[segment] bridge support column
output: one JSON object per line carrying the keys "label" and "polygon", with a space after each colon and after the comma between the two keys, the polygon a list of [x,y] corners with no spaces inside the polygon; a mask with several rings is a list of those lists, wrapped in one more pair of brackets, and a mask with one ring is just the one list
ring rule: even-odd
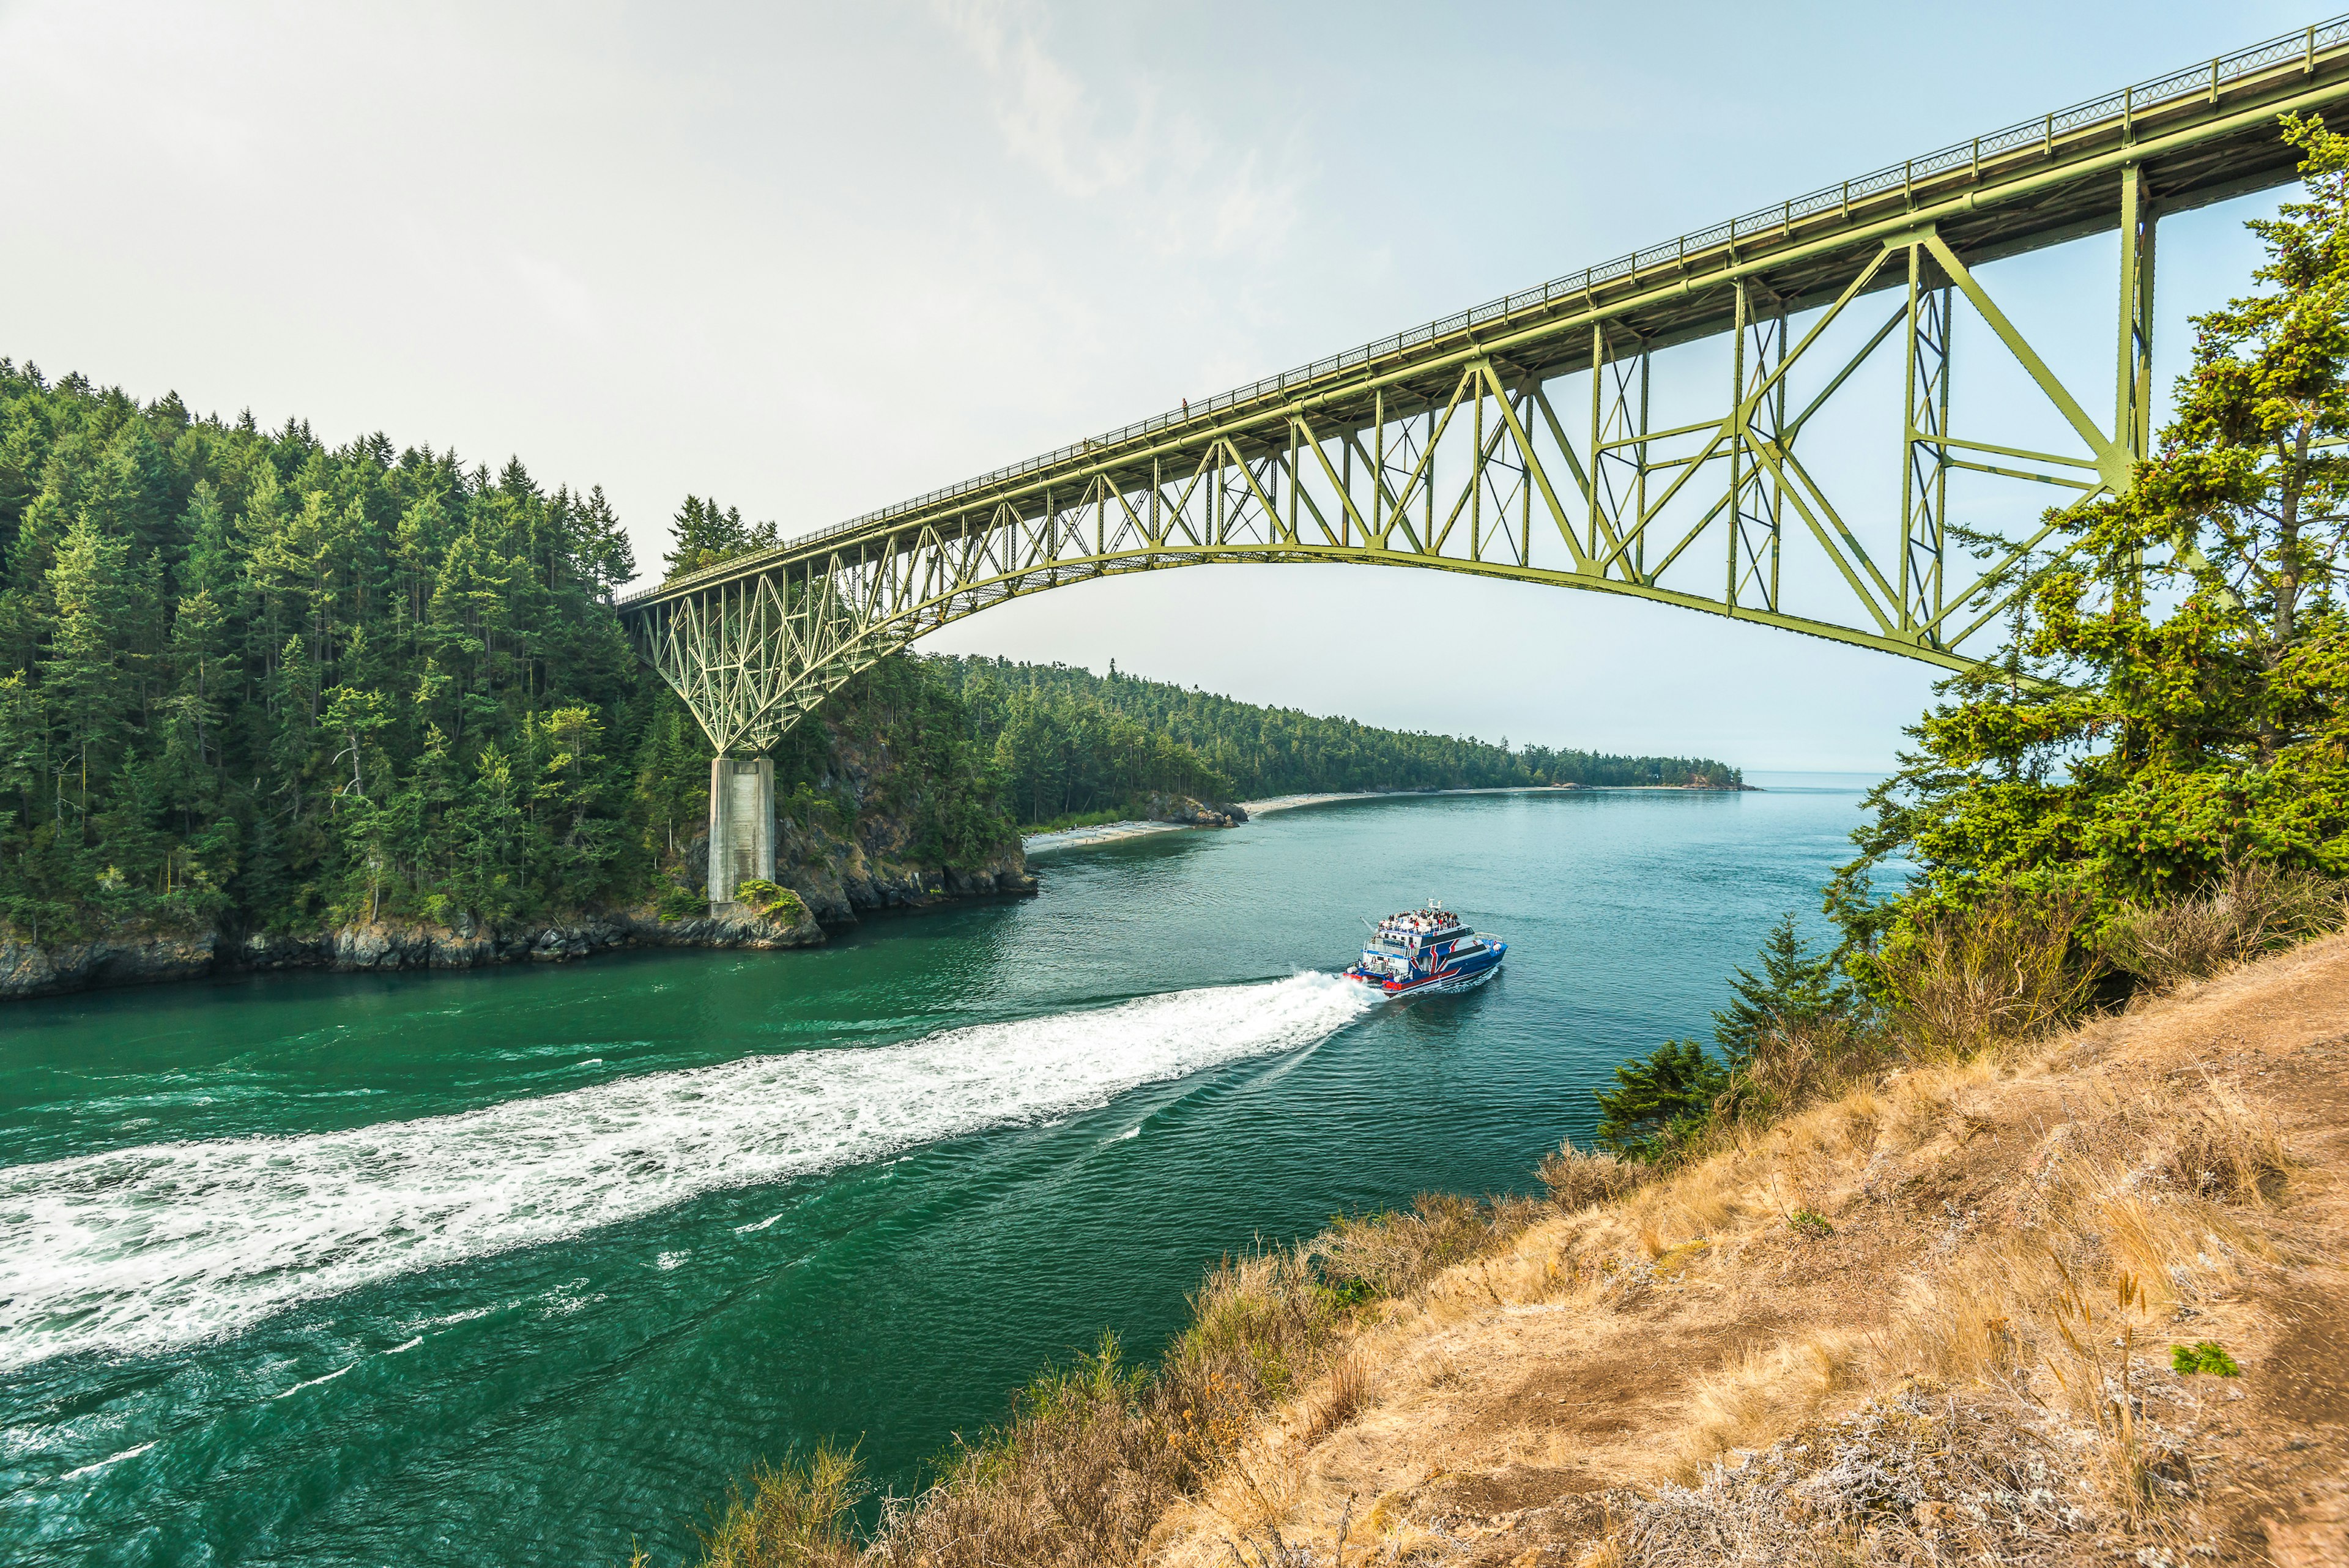
{"label": "bridge support column", "polygon": [[2137,164],[2129,163],[2122,170],[2120,313],[2115,439],[2133,460],[2143,462],[2149,452],[2153,383],[2151,360],[2157,214]]}
{"label": "bridge support column", "polygon": [[754,878],[772,880],[775,867],[774,839],[773,763],[766,757],[746,760],[719,756],[712,761],[709,837],[709,898],[713,914],[734,902],[734,894],[741,882]]}

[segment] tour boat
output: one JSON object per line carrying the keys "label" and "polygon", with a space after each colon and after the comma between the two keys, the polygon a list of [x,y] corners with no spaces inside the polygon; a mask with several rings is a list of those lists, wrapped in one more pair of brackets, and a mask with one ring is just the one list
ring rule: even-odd
{"label": "tour boat", "polygon": [[1508,944],[1492,935],[1477,933],[1433,899],[1424,908],[1392,915],[1379,922],[1357,965],[1344,971],[1346,977],[1375,987],[1391,997],[1429,991],[1460,990],[1488,978],[1501,964]]}

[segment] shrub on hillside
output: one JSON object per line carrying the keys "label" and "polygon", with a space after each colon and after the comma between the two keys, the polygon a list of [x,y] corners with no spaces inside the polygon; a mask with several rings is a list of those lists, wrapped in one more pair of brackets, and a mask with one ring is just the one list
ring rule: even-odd
{"label": "shrub on hillside", "polygon": [[2340,881],[2302,869],[2253,861],[2237,865],[2197,895],[2159,905],[2129,904],[2107,922],[2098,942],[2099,954],[2116,968],[2158,987],[2205,978],[2240,961],[2342,926],[2349,892]]}
{"label": "shrub on hillside", "polygon": [[1593,1137],[1600,1148],[1619,1154],[1655,1158],[1677,1150],[1701,1136],[1712,1118],[1715,1101],[1730,1087],[1730,1070],[1692,1039],[1664,1042],[1648,1055],[1621,1064],[1613,1070],[1615,1087],[1592,1091],[1602,1114]]}
{"label": "shrub on hillside", "polygon": [[795,893],[770,880],[754,878],[745,880],[737,887],[735,897],[737,902],[745,906],[760,918],[782,926],[797,926],[806,916],[806,907]]}
{"label": "shrub on hillside", "polygon": [[1873,966],[1890,1008],[1892,1026],[1904,1054],[1925,1061],[1956,1061],[2001,1044],[2029,1038],[2070,1019],[2087,1002],[2095,971],[2077,953],[2086,914],[2082,899],[2060,897],[2033,900],[2010,890],[1987,897],[1964,912],[1941,915],[1909,933]]}
{"label": "shrub on hillside", "polygon": [[1535,1172],[1556,1205],[1569,1213],[1623,1197],[1641,1184],[1649,1173],[1636,1163],[1609,1151],[1579,1148],[1569,1140],[1544,1158]]}
{"label": "shrub on hillside", "polygon": [[[790,1459],[781,1466],[761,1462],[751,1470],[747,1489],[738,1481],[714,1527],[704,1537],[703,1568],[851,1568],[861,1557],[854,1529],[854,1508],[869,1491],[853,1449],[842,1449],[825,1441],[804,1460]],[[631,1568],[641,1568],[647,1560],[639,1551]]]}

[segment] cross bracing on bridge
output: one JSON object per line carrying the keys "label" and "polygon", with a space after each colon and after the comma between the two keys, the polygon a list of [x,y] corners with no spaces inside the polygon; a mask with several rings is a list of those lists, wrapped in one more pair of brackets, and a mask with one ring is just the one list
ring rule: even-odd
{"label": "cross bracing on bridge", "polygon": [[[2340,18],[1913,159],[812,535],[632,594],[620,604],[647,657],[687,700],[720,753],[764,748],[856,670],[936,628],[1014,597],[1120,573],[1214,562],[1339,562],[1420,566],[1640,597],[1961,669],[2023,583],[2054,525],[2017,528],[1987,562],[1957,549],[1951,481],[2021,484],[2060,499],[2125,491],[2149,437],[2155,219],[2289,181],[2296,164],[2276,119],[2349,100],[2349,17]],[[2111,423],[2088,412],[2095,398],[2058,377],[1977,275],[1984,263],[2118,228],[2122,238]],[[1839,508],[1797,440],[1878,373],[1884,354],[1899,359],[1902,389],[1884,466],[1899,476],[1898,507]],[[1961,315],[1986,328],[2041,400],[2048,440],[1993,442],[1952,422],[1952,328]],[[1658,353],[1691,343],[1723,360],[1713,405],[1694,418],[1656,420]]]}

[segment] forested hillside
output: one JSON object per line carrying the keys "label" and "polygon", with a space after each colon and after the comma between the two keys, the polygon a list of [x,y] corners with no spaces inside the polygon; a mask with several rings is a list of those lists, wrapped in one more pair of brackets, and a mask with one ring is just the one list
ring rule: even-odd
{"label": "forested hillside", "polygon": [[1373,728],[1347,719],[1311,716],[1294,709],[1260,707],[1206,692],[1117,672],[1100,677],[1084,669],[980,659],[936,660],[957,681],[981,742],[989,744],[1013,808],[1026,823],[1110,806],[1142,789],[1156,787],[1225,798],[1257,798],[1287,794],[1394,789],[1533,786],[1553,784],[1733,786],[1742,783],[1742,771],[1712,759],[1616,755],[1530,745],[1516,750],[1472,739]]}
{"label": "forested hillside", "polygon": [[299,422],[272,431],[192,416],[174,394],[144,408],[120,392],[0,364],[0,797],[10,808],[0,840],[0,911],[19,932],[66,934],[97,916],[211,923],[233,910],[260,924],[464,909],[492,917],[607,897],[645,869],[625,827],[628,737],[641,726],[647,693],[603,597],[635,570],[627,544],[601,492],[543,491],[517,461],[494,474],[425,447],[397,452],[380,434],[330,450]]}
{"label": "forested hillside", "polygon": [[[627,904],[657,893],[705,824],[709,747],[679,703],[637,665],[607,601],[636,569],[626,536],[600,489],[547,491],[515,460],[495,473],[427,447],[398,450],[381,434],[330,449],[300,422],[272,431],[192,415],[174,395],[151,404],[0,359],[0,937],[56,940],[115,927],[311,931],[374,919],[494,922]],[[779,788],[835,832],[854,834],[861,814],[894,813],[889,836],[949,867],[1000,854],[1011,835],[953,691],[919,665],[891,666],[855,681],[781,748]],[[756,542],[735,515],[690,501],[677,521],[678,548],[701,558]],[[892,737],[887,767],[843,780],[831,753],[837,736],[870,731]]]}
{"label": "forested hillside", "polygon": [[[398,449],[380,433],[330,448],[300,421],[274,430],[192,414],[175,394],[152,402],[0,360],[0,938],[61,940],[123,928],[307,932],[392,919],[443,924],[535,919],[689,892],[691,846],[705,824],[709,748],[685,711],[634,659],[609,601],[636,570],[627,538],[601,489],[545,488],[515,459],[495,472],[427,446]],[[1123,809],[1151,795],[1247,796],[1295,792],[1549,784],[1735,783],[1736,770],[1701,759],[1619,758],[1382,731],[1118,675],[990,661],[899,657],[854,680],[777,749],[779,811],[787,826],[954,869],[1001,856],[1019,823]],[[672,523],[671,573],[771,542],[775,528],[690,495]]]}

